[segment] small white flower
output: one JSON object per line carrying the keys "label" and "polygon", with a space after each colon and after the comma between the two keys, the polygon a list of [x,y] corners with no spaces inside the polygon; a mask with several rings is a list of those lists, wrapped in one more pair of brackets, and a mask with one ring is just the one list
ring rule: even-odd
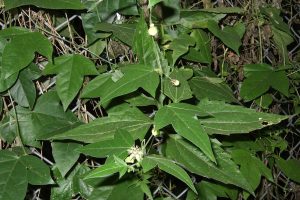
{"label": "small white flower", "polygon": [[171,81],[172,85],[177,87],[177,86],[181,85],[180,84],[179,80],[175,79],[171,79]]}
{"label": "small white flower", "polygon": [[151,22],[150,27],[148,30],[149,35],[156,37],[158,33],[158,30],[156,26],[152,23]]}
{"label": "small white flower", "polygon": [[143,150],[139,147],[138,146],[135,146],[131,147],[131,148],[127,150],[129,155],[125,160],[126,163],[131,164],[135,163],[136,162],[138,163],[142,161],[144,154]]}

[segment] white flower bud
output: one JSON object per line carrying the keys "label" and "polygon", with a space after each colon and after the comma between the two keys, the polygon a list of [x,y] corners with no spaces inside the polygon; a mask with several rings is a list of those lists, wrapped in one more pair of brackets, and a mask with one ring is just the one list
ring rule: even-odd
{"label": "white flower bud", "polygon": [[152,23],[151,22],[150,27],[148,30],[148,34],[152,36],[156,37],[158,33],[158,30],[156,26]]}
{"label": "white flower bud", "polygon": [[175,79],[171,79],[171,81],[172,85],[177,87],[177,86],[181,85],[180,84],[179,80]]}
{"label": "white flower bud", "polygon": [[154,71],[158,73],[160,76],[161,74],[162,76],[163,72],[161,68],[155,68]]}
{"label": "white flower bud", "polygon": [[156,137],[157,136],[160,134],[159,130],[156,130],[154,126],[151,131],[152,135]]}
{"label": "white flower bud", "polygon": [[128,156],[125,160],[126,163],[130,164],[134,163],[134,159],[132,155]]}

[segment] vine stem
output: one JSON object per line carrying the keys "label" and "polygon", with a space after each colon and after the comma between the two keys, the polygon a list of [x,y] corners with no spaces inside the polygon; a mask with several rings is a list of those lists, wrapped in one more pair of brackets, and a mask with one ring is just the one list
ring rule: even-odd
{"label": "vine stem", "polygon": [[17,138],[16,141],[20,144],[22,149],[25,155],[26,154],[27,154],[26,150],[23,143],[22,137],[20,133],[20,129],[19,124],[17,113],[14,103],[14,102],[11,96],[10,91],[8,91],[9,96],[10,100],[12,103],[13,108],[16,122],[17,127],[16,125]]}

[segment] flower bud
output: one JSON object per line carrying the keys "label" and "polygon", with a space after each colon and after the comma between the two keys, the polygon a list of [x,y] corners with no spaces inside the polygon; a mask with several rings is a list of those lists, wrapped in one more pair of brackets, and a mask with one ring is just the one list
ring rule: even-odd
{"label": "flower bud", "polygon": [[156,37],[158,33],[158,30],[156,26],[152,23],[151,22],[150,27],[148,30],[148,34],[152,36]]}
{"label": "flower bud", "polygon": [[176,87],[180,85],[180,84],[179,80],[175,79],[171,79],[171,81],[172,85]]}
{"label": "flower bud", "polygon": [[160,134],[158,129],[157,131],[154,126],[151,131],[152,135],[156,137],[157,136]]}

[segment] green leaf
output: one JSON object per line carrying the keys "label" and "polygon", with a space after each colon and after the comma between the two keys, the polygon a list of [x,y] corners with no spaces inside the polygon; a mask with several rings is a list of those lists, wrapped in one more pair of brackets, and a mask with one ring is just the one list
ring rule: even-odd
{"label": "green leaf", "polygon": [[[269,90],[270,86],[271,87],[279,91],[286,96],[288,96],[289,92],[288,93],[289,85],[289,81],[284,71],[280,70],[274,70],[270,65],[266,64],[250,64],[245,66],[244,67],[244,74],[246,78],[243,83],[241,87],[240,95],[247,101],[253,100],[262,95]],[[259,87],[256,86],[259,85]]]}
{"label": "green leaf", "polygon": [[165,147],[165,151],[166,155],[177,162],[181,164],[188,170],[193,173],[222,182],[222,183],[235,185],[253,193],[253,189],[246,180],[238,169],[238,166],[231,160],[230,155],[223,150],[217,143],[213,143],[212,147],[215,153],[217,165],[207,158],[198,148],[184,140],[180,136],[176,135],[171,135],[167,141]]}
{"label": "green leaf", "polygon": [[64,139],[68,139],[80,141],[87,143],[93,143],[113,139],[115,134],[118,129],[122,129],[126,130],[131,134],[134,139],[143,139],[150,126],[152,123],[148,117],[147,117],[136,108],[132,108],[122,111],[114,113],[110,113],[108,117],[99,118],[93,121],[88,124],[85,124],[64,133],[53,136],[51,139],[56,139],[60,140]]}
{"label": "green leaf", "polygon": [[150,97],[147,96],[142,93],[138,92],[134,93],[131,93],[125,96],[124,100],[130,104],[130,105],[135,106],[146,106],[157,105],[157,101],[154,98]]}
{"label": "green leaf", "polygon": [[116,82],[109,87],[105,88],[102,96],[101,97],[101,102],[102,104],[107,102],[111,100],[116,97],[130,93],[135,91],[139,88],[141,87],[142,88],[152,96],[155,97],[156,90],[159,84],[159,76],[157,72],[156,72],[151,68],[149,68],[143,65],[137,64],[135,65],[128,65],[122,69],[123,74],[124,72],[124,76]]}
{"label": "green leaf", "polygon": [[10,90],[11,95],[18,104],[23,107],[28,107],[32,110],[36,99],[36,89],[34,83],[32,82],[32,78],[30,74],[25,70],[19,74],[19,77],[17,81],[14,85]]}
{"label": "green leaf", "polygon": [[[2,56],[2,76],[5,80],[11,77],[15,77],[18,72],[29,65],[35,57],[35,53],[37,52],[47,57],[48,61],[51,62],[52,60],[52,45],[48,39],[43,35],[39,32],[31,32],[27,29],[21,28],[11,27],[13,28],[8,28],[0,31],[0,38],[10,39],[10,41],[4,48]],[[26,47],[26,51],[22,48],[19,47]]]}
{"label": "green leaf", "polygon": [[142,16],[136,27],[136,30],[134,35],[133,52],[136,53],[140,63],[157,70],[161,70],[166,73],[168,74],[169,72],[169,68],[167,62],[163,56],[159,48],[158,44],[154,41],[153,37],[149,35],[147,25],[143,17]]}
{"label": "green leaf", "polygon": [[[0,116],[2,114],[3,108],[3,101],[1,95],[0,97]],[[1,131],[0,130],[0,132],[1,132]]]}
{"label": "green leaf", "polygon": [[208,26],[207,28],[227,46],[233,50],[238,54],[239,54],[239,47],[242,45],[241,40],[245,31],[245,29],[244,24],[240,23],[235,24],[233,27],[227,26],[223,28],[224,29],[219,28],[218,23],[214,21],[209,21]]}
{"label": "green leaf", "polygon": [[1,150],[0,153],[0,173],[1,177],[0,182],[0,200],[23,200],[26,194],[28,181],[27,180],[27,171],[25,167],[20,161],[21,161],[19,157],[14,153],[10,151],[6,150]]}
{"label": "green leaf", "polygon": [[143,170],[145,173],[150,170],[154,168],[156,165],[162,170],[174,176],[188,185],[193,191],[197,193],[192,181],[189,176],[182,168],[175,164],[172,160],[156,155],[149,155],[145,157],[144,157],[142,161],[142,164]]}
{"label": "green leaf", "polygon": [[294,42],[294,40],[292,36],[288,33],[286,31],[290,29],[288,28],[283,31],[278,29],[273,26],[272,27],[273,38],[279,52],[280,52],[282,58],[282,62],[285,66],[288,62],[289,64],[289,52],[287,48],[287,46],[293,42]]}
{"label": "green leaf", "polygon": [[233,96],[233,92],[230,88],[223,80],[219,78],[207,77],[193,77],[189,82],[189,84],[194,94],[198,100],[200,100],[206,98],[210,100],[219,100],[227,102],[238,102],[237,99]]}
{"label": "green leaf", "polygon": [[81,55],[72,54],[68,55],[64,55],[56,58],[55,57],[54,64],[49,63],[44,71],[44,74],[58,74],[56,83],[58,95],[62,101],[64,109],[65,111],[69,105],[75,97],[80,89],[82,85],[84,76],[87,75],[97,75],[98,73],[95,67],[94,63],[87,58]]}
{"label": "green leaf", "polygon": [[111,16],[117,12],[120,12],[121,14],[128,15],[137,15],[138,13],[136,0],[103,0],[101,1],[92,1],[92,3],[88,3],[86,0],[87,3],[85,3],[86,7],[88,10],[88,12],[93,11],[97,13],[99,18],[103,21],[107,21]]}
{"label": "green leaf", "polygon": [[288,34],[291,35],[291,31],[288,24],[284,22],[282,15],[281,17],[282,12],[281,10],[273,6],[261,6],[260,8],[261,14],[262,14],[267,17],[272,26],[277,29],[283,31]]}
{"label": "green leaf", "polygon": [[171,124],[177,133],[188,140],[194,144],[203,151],[203,152],[210,160],[215,161],[214,154],[212,150],[210,140],[207,134],[200,124],[197,117],[207,113],[195,106],[187,104],[181,103],[174,103],[163,107],[159,109],[155,116],[154,123],[156,129],[160,129],[170,124]]}
{"label": "green leaf", "polygon": [[[65,112],[60,104],[59,99],[55,91],[51,91],[44,94],[40,97],[38,99],[35,107],[33,111],[20,107],[16,107],[17,111],[17,118],[21,136],[25,144],[35,146],[37,145],[36,140],[39,139],[68,130],[80,124],[81,124],[73,113],[70,111]],[[16,118],[14,114],[12,114],[11,117],[13,121],[14,130],[17,131],[16,122]]]}
{"label": "green leaf", "polygon": [[106,89],[107,88],[111,86],[114,82],[112,79],[112,75],[108,73],[104,73],[99,75],[91,81],[90,81],[86,87],[84,87],[81,96],[83,98],[95,98],[103,95]]}
{"label": "green leaf", "polygon": [[134,45],[133,44],[133,39],[132,35],[134,35],[136,24],[116,24],[104,23],[100,23],[95,26],[95,29],[100,31],[107,32],[112,32],[114,36],[126,44],[130,46]]}
{"label": "green leaf", "polygon": [[88,199],[91,200],[99,200],[99,197],[101,197],[101,200],[123,200],[125,196],[126,197],[130,197],[130,200],[140,200],[144,198],[144,194],[142,190],[139,185],[139,181],[133,179],[122,180],[113,185],[109,185],[101,186],[95,189],[92,194]]}
{"label": "green leaf", "polygon": [[54,168],[53,172],[57,184],[55,186],[51,187],[51,199],[56,200],[68,200],[72,199],[72,196],[75,195],[74,188],[74,179],[77,179],[76,175],[77,176],[82,176],[85,171],[82,170],[82,166],[81,165],[77,165],[68,175],[66,178],[62,177],[56,168]]}
{"label": "green leaf", "polygon": [[215,21],[213,22],[217,23],[226,16],[226,14],[222,14],[206,12],[199,10],[181,10],[180,15],[180,20],[178,23],[188,28],[208,28],[208,24],[212,23],[209,21]]}
{"label": "green leaf", "polygon": [[81,0],[42,0],[44,1],[36,0],[25,0],[27,1],[21,0],[4,0],[5,9],[7,10],[18,7],[26,5],[33,5],[37,7],[49,9],[69,9],[80,10],[84,9],[84,7],[80,1]]}
{"label": "green leaf", "polygon": [[205,12],[217,13],[221,13],[228,14],[235,13],[239,14],[244,13],[244,10],[238,7],[217,7],[213,8],[206,8],[201,10]]}
{"label": "green leaf", "polygon": [[63,177],[65,176],[75,163],[78,159],[80,155],[74,150],[82,146],[81,144],[66,142],[67,143],[59,142],[52,142],[51,144],[52,150],[52,154],[54,158],[56,165],[60,172]]}
{"label": "green leaf", "polygon": [[[103,53],[105,49],[108,45],[107,41],[103,39],[100,39],[96,41],[95,42],[88,46],[88,48],[91,53],[91,55],[93,59],[97,59],[99,55],[101,55]],[[103,67],[102,69],[104,69]]]}
{"label": "green leaf", "polygon": [[7,78],[4,77],[3,68],[2,58],[3,52],[5,47],[8,42],[5,38],[1,38],[0,36],[0,93],[5,91],[11,87],[16,81],[18,77],[18,72],[14,74]]}
{"label": "green leaf", "polygon": [[219,183],[215,183],[206,181],[201,181],[200,183],[196,185],[196,189],[197,189],[199,195],[199,199],[216,200],[217,200],[217,197],[220,197],[233,199],[237,199],[238,192],[239,191],[230,185],[227,185]]}
{"label": "green leaf", "polygon": [[275,160],[277,165],[287,177],[298,183],[300,183],[300,175],[299,171],[300,167],[300,161],[295,159],[285,160],[281,159],[283,158],[279,158]]}
{"label": "green leaf", "polygon": [[272,95],[267,93],[268,94],[265,94],[257,98],[255,101],[256,104],[263,108],[268,109],[271,104],[272,104],[273,100]]}
{"label": "green leaf", "polygon": [[256,112],[256,110],[247,108],[240,106],[236,106],[224,103],[225,102],[209,101],[202,101],[198,106],[199,109],[204,110],[208,113],[210,113],[211,117],[200,118],[200,122],[205,131],[211,134],[222,134],[226,135],[244,133],[248,133],[252,131],[266,127],[271,125],[276,124],[287,118],[287,116],[284,116],[272,114]]}
{"label": "green leaf", "polygon": [[186,34],[181,34],[176,38],[169,44],[168,49],[170,49],[173,51],[172,56],[172,65],[174,65],[179,57],[187,53],[189,49],[190,46],[194,46],[195,45],[195,41],[190,35]]}
{"label": "green leaf", "polygon": [[250,152],[245,150],[239,149],[237,150],[233,150],[231,153],[232,157],[235,162],[236,163],[240,165],[240,170],[243,175],[248,181],[252,188],[255,189],[259,186],[261,180],[261,176],[262,176],[266,177],[269,181],[273,182],[274,180],[273,179],[271,170],[265,166],[261,160],[254,156],[250,154]]}
{"label": "green leaf", "polygon": [[181,0],[163,0],[163,1],[159,6],[161,6],[158,8],[162,10],[158,12],[161,12],[161,19],[158,20],[162,20],[165,25],[172,25],[177,24],[180,19],[180,18]]}
{"label": "green leaf", "polygon": [[83,179],[85,174],[86,175],[90,170],[90,169],[88,166],[84,165],[80,165],[76,171],[76,172],[73,178],[72,183],[72,189],[74,194],[80,194],[82,198],[88,199],[88,198],[91,194],[94,188],[90,184],[86,183]]}
{"label": "green leaf", "polygon": [[123,174],[127,171],[127,164],[123,161],[121,162],[115,158],[114,162],[110,162],[103,165],[92,171],[86,175],[84,179],[90,179],[102,177],[106,177],[118,172],[118,173]]}
{"label": "green leaf", "polygon": [[152,193],[148,185],[144,182],[140,182],[139,185],[141,189],[146,195],[150,200],[154,200],[153,199]]}
{"label": "green leaf", "polygon": [[[187,80],[191,78],[193,74],[193,71],[190,69],[176,69],[170,74],[169,78],[164,81],[164,85],[163,90],[165,95],[172,99],[173,102],[176,103],[180,102],[180,101],[192,98],[192,93],[188,83]],[[173,85],[172,80],[177,80],[179,81],[179,85],[177,86]]]}
{"label": "green leaf", "polygon": [[54,184],[54,181],[52,180],[49,167],[42,161],[36,157],[35,156],[27,155],[21,157],[21,161],[24,166],[27,170],[27,174],[28,182],[29,183],[33,185],[41,185]]}
{"label": "green leaf", "polygon": [[16,129],[15,122],[14,118],[9,116],[5,116],[0,122],[0,135],[1,139],[10,144],[13,143],[16,136]]}
{"label": "green leaf", "polygon": [[120,129],[118,130],[117,130],[114,136],[114,139],[106,140],[99,142],[87,145],[83,147],[77,149],[78,152],[95,157],[106,157],[115,155],[121,158],[125,157],[119,155],[123,155],[127,156],[127,150],[131,148],[134,144],[134,140],[130,133],[127,131]]}
{"label": "green leaf", "polygon": [[84,0],[83,3],[85,7],[88,11],[87,13],[82,13],[82,22],[84,30],[87,36],[88,44],[92,44],[100,38],[107,38],[110,34],[102,32],[103,33],[99,33],[95,25],[102,22],[111,23],[116,22],[124,24],[122,19],[118,22],[118,19],[116,19],[116,12],[125,15],[138,15],[137,7],[136,4],[137,4],[136,0],[105,0],[99,1],[91,0],[93,1],[88,0]]}
{"label": "green leaf", "polygon": [[[111,34],[112,33],[100,32],[96,31],[95,26],[96,23],[102,22],[100,18],[99,20],[99,16],[96,12],[93,12],[89,13],[82,13],[82,25],[87,38],[87,43],[91,49],[91,45],[95,45],[99,39],[101,39],[108,38]],[[87,0],[86,2],[88,2]]]}
{"label": "green leaf", "polygon": [[194,47],[190,47],[189,52],[182,58],[196,62],[206,63],[211,64],[212,60],[211,51],[210,38],[209,38],[207,33],[200,29],[197,29],[192,31],[190,36],[195,40],[196,44],[196,46]]}
{"label": "green leaf", "polygon": [[151,8],[155,5],[165,0],[149,0],[148,7]]}

